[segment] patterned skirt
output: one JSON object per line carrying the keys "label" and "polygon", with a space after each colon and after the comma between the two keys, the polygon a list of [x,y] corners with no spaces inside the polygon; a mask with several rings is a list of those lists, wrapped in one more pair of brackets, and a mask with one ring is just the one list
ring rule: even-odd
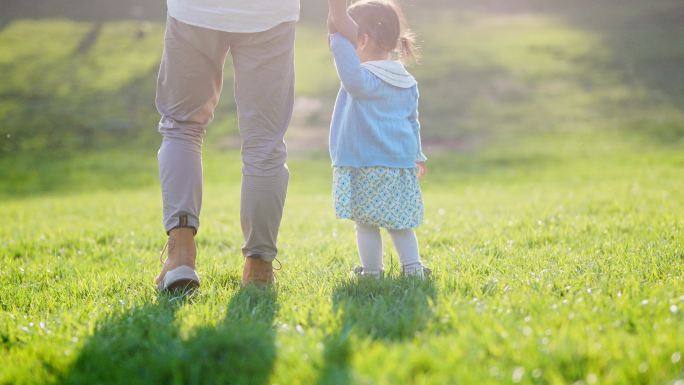
{"label": "patterned skirt", "polygon": [[333,194],[334,206],[337,218],[344,219],[350,219],[365,224],[391,229],[405,229],[414,228],[421,224],[423,219],[423,204],[416,168],[360,167],[333,167]]}

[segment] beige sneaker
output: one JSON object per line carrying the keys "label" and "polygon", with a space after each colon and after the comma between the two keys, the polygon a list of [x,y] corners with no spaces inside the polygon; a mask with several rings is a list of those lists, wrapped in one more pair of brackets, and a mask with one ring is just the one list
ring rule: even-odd
{"label": "beige sneaker", "polygon": [[426,279],[430,277],[432,273],[432,270],[428,268],[421,264],[416,263],[406,267],[402,266],[402,275],[409,277],[415,277],[421,279]]}
{"label": "beige sneaker", "polygon": [[375,272],[365,271],[363,267],[361,266],[356,266],[352,271],[353,276],[357,278],[368,278],[379,279],[383,277],[384,275],[384,271],[379,271]]}

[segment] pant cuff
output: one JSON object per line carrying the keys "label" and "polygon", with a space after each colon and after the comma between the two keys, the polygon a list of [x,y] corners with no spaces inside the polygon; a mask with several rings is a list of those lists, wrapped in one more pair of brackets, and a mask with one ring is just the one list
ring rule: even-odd
{"label": "pant cuff", "polygon": [[173,216],[164,221],[165,223],[165,229],[168,236],[171,230],[179,228],[190,228],[193,230],[193,234],[197,234],[199,226],[199,220],[192,216],[185,214],[181,214],[183,215]]}
{"label": "pant cuff", "polygon": [[245,258],[249,258],[258,259],[267,262],[271,262],[276,259],[276,255],[275,254],[271,255],[271,254],[247,252],[247,251],[243,249],[243,255]]}

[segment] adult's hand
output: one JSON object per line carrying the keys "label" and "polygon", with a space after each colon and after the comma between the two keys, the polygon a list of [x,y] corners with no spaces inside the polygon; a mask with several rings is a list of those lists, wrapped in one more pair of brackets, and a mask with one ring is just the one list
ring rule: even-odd
{"label": "adult's hand", "polygon": [[329,34],[333,34],[337,32],[337,28],[335,25],[331,12],[328,13],[327,24],[328,32]]}
{"label": "adult's hand", "polygon": [[354,20],[349,15],[347,11],[347,4],[346,0],[328,0],[329,8],[329,17],[331,18],[337,32],[341,33],[342,35],[353,43],[356,44],[358,37],[358,27]]}

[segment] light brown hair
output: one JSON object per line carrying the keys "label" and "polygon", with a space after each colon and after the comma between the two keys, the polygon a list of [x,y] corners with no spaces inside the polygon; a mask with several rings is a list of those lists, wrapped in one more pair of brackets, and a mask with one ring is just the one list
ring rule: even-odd
{"label": "light brown hair", "polygon": [[418,56],[417,47],[415,41],[415,35],[407,26],[406,20],[400,7],[392,1],[386,0],[361,0],[351,5],[348,9],[350,15],[357,24],[359,29],[359,35],[366,33],[375,43],[379,48],[388,52],[397,53],[400,60],[404,61],[411,60],[417,60]]}

